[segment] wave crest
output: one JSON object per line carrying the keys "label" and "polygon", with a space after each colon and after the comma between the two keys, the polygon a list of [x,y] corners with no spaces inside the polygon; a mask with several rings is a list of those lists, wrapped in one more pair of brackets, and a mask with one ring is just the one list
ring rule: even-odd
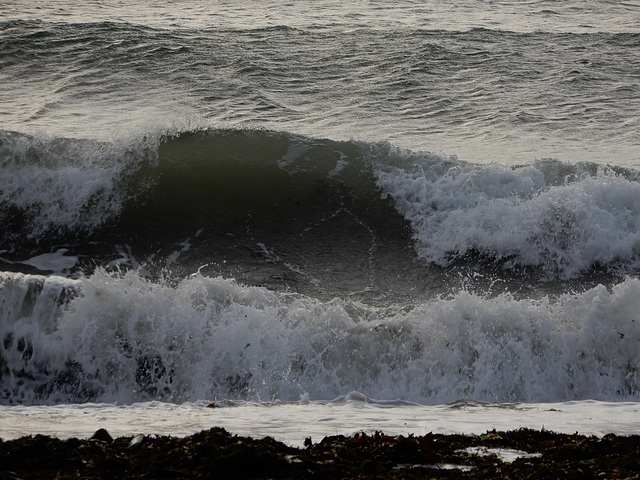
{"label": "wave crest", "polygon": [[419,255],[427,261],[446,266],[474,254],[498,263],[505,268],[536,268],[549,278],[572,278],[598,267],[631,271],[638,267],[640,244],[640,185],[636,172],[588,164],[567,164],[550,160],[539,161],[532,165],[513,168],[500,165],[471,165],[451,159],[432,159],[414,161],[412,165],[382,164],[378,166],[378,184],[412,225]]}

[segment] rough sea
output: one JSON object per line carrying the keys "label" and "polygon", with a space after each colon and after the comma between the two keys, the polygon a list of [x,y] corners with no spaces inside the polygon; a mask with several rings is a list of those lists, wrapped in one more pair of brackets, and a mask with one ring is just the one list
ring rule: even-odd
{"label": "rough sea", "polygon": [[397,0],[143,1],[4,0],[0,2],[0,437],[6,439],[33,433],[87,437],[101,425],[116,434],[154,433],[184,435],[217,425],[239,434],[268,435],[297,445],[306,437],[380,429],[388,433],[475,432],[524,426],[585,433],[639,433],[640,421],[640,3],[597,0]]}

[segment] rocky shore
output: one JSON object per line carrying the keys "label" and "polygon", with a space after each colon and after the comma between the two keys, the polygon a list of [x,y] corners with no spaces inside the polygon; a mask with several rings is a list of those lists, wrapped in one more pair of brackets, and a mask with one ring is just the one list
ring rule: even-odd
{"label": "rocky shore", "polygon": [[106,430],[100,430],[89,440],[73,439],[64,440],[40,435],[0,442],[0,479],[103,479],[174,479],[183,478],[206,479],[335,479],[358,478],[395,479],[441,478],[474,479],[515,478],[556,479],[608,478],[640,479],[640,436],[607,435],[602,438],[523,429],[506,432],[491,431],[483,435],[455,435],[429,434],[422,436],[389,436],[382,433],[326,437],[316,444],[308,438],[303,448],[294,448],[268,437],[263,439],[235,436],[220,428],[214,428],[183,438],[164,436],[138,436],[113,439]]}

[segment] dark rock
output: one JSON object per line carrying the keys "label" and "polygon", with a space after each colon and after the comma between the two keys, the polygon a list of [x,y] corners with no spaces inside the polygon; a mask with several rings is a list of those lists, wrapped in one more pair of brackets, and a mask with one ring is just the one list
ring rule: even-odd
{"label": "dark rock", "polygon": [[89,439],[91,440],[95,440],[109,443],[113,442],[113,439],[106,429],[102,428],[98,430],[94,433],[94,435]]}

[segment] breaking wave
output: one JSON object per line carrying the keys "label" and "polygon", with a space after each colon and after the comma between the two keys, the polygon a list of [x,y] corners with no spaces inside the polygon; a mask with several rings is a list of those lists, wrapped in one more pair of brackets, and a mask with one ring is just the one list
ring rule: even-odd
{"label": "breaking wave", "polygon": [[146,230],[161,238],[164,224],[194,232],[205,227],[240,234],[250,221],[254,229],[281,228],[313,218],[326,218],[343,209],[381,225],[398,223],[394,217],[400,215],[411,224],[416,253],[423,261],[446,267],[476,257],[505,269],[533,269],[550,278],[575,278],[595,268],[633,274],[638,266],[640,239],[640,184],[637,172],[595,164],[569,164],[547,159],[520,167],[469,164],[448,156],[404,151],[385,143],[341,142],[261,130],[198,130],[144,137],[126,145],[67,139],[41,139],[2,131],[0,149],[3,174],[0,178],[0,219],[3,223],[2,248],[9,253],[36,246],[44,248],[90,236],[102,238],[107,230],[113,242],[126,243]]}
{"label": "breaking wave", "polygon": [[610,290],[600,286],[580,294],[519,300],[506,293],[492,298],[463,291],[414,306],[374,307],[346,299],[321,301],[300,295],[271,292],[264,288],[244,287],[231,280],[194,275],[179,281],[151,281],[132,270],[118,275],[97,271],[92,276],[78,280],[4,273],[0,278],[0,403],[27,404],[94,401],[128,403],[153,399],[175,402],[204,399],[237,399],[257,401],[311,399],[330,399],[354,391],[383,400],[400,399],[423,403],[444,403],[465,397],[488,402],[541,402],[585,399],[637,401],[640,393],[640,365],[638,357],[640,280],[626,280]]}

